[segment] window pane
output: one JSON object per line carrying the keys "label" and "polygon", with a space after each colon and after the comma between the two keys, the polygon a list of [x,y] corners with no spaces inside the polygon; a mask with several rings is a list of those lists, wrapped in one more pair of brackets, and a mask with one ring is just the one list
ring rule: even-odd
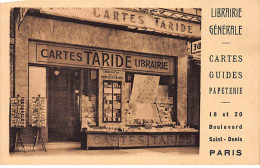
{"label": "window pane", "polygon": [[81,126],[82,128],[86,128],[89,126],[96,126],[97,124],[97,103],[98,85],[97,70],[94,70],[84,69],[83,79],[84,83],[83,89],[84,89],[81,100]]}
{"label": "window pane", "polygon": [[[46,68],[44,67],[29,66],[29,100],[32,100],[33,97],[38,97],[38,96],[46,98]],[[33,124],[32,123],[32,101],[29,101],[29,125]],[[45,115],[47,116],[47,112]]]}
{"label": "window pane", "polygon": [[103,121],[106,122],[121,122],[121,108],[122,110],[121,101],[121,82],[117,81],[104,81],[103,84],[104,93],[103,96],[103,103],[104,101],[103,108]]}
{"label": "window pane", "polygon": [[[147,74],[141,74],[129,72],[126,72],[125,84],[125,88],[123,90],[125,98],[124,106],[126,107],[125,110],[127,121],[127,125],[143,125],[144,123],[148,123],[154,125],[154,126],[159,125],[172,125],[176,120],[177,115],[175,110],[176,106],[176,91],[175,77],[168,75],[162,76],[158,76]],[[145,79],[149,79],[153,77],[159,77],[159,82],[152,86],[148,86],[150,82],[147,83],[147,86],[143,87],[145,85]],[[136,100],[139,102],[132,103],[131,97],[134,93],[133,92],[134,85],[139,85],[137,89],[139,93]],[[154,89],[158,88],[158,93],[157,91],[155,101],[148,101],[153,94]],[[138,78],[141,81],[134,81],[137,77],[136,75],[143,76]],[[150,94],[147,92],[151,92],[149,98],[145,98]]]}

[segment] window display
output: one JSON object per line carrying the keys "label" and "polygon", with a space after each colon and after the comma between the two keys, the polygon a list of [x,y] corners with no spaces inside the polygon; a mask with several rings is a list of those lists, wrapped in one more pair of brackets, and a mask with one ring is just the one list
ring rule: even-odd
{"label": "window display", "polygon": [[81,118],[82,125],[81,127],[83,128],[87,128],[87,125],[94,126],[96,125],[96,99],[95,97],[91,97],[91,98],[88,96],[82,95],[81,102],[82,117]]}
{"label": "window display", "polygon": [[[145,74],[141,74],[130,72],[123,73],[115,70],[101,70],[99,73],[99,92],[102,98],[101,107],[101,115],[97,115],[97,110],[92,107],[96,107],[96,97],[91,94],[89,96],[83,95],[81,99],[82,121],[82,128],[87,128],[87,130],[113,132],[148,132],[153,130],[157,132],[166,131],[174,131],[177,122],[174,119],[174,110],[176,102],[174,102],[174,76],[164,76]],[[87,85],[86,83],[84,87],[88,87],[91,83],[89,79],[91,78],[91,72],[84,80],[88,79]],[[97,124],[97,120],[96,116],[102,117],[101,121],[102,125]],[[121,78],[124,73],[125,78]]]}
{"label": "window display", "polygon": [[27,110],[26,109],[27,104],[26,103],[26,99],[23,97],[15,97],[11,98],[11,127],[26,127]]}
{"label": "window display", "polygon": [[103,94],[104,92],[103,99],[103,121],[106,122],[121,122],[121,82],[117,81],[104,81],[103,84],[104,89]]}
{"label": "window display", "polygon": [[47,102],[45,97],[40,97],[40,95],[37,97],[32,97],[31,101],[32,107],[32,127],[46,127],[47,125]]}
{"label": "window display", "polygon": [[[172,80],[172,76],[163,76],[143,75],[139,74],[127,73],[126,76],[126,83],[127,89],[124,89],[124,93],[128,99],[124,102],[125,104],[125,112],[127,121],[126,125],[132,126],[134,125],[145,126],[146,128],[150,128],[153,126],[172,126],[177,123],[173,119],[173,111],[174,105],[173,98],[168,95],[172,95],[171,91],[170,81]],[[133,85],[132,90],[131,87],[132,83]]]}
{"label": "window display", "polygon": [[156,104],[158,112],[160,119],[161,124],[164,125],[172,125],[172,117],[171,117],[173,113],[173,99],[172,97],[166,98],[168,97],[158,98],[157,96],[156,100]]}
{"label": "window display", "polygon": [[[109,80],[102,80],[100,84],[102,85],[102,95],[103,100],[102,105],[102,117],[103,123],[111,123],[108,125],[101,125],[91,126],[91,122],[88,122],[87,129],[88,131],[115,132],[119,133],[124,132],[174,132],[182,130],[189,131],[193,130],[190,128],[181,128],[174,118],[174,110],[176,102],[174,102],[175,98],[173,93],[174,83],[173,76],[162,76],[146,74],[139,74],[127,72],[125,75],[125,80],[121,81]],[[109,74],[119,74],[115,71],[110,70],[101,72],[101,79],[108,78],[107,76],[113,77]],[[117,123],[123,121],[122,125]],[[88,120],[92,120],[89,115]],[[106,72],[110,75],[105,75]]]}
{"label": "window display", "polygon": [[83,88],[83,93],[81,97],[81,121],[81,128],[88,128],[88,126],[96,126],[97,124],[97,96],[98,90],[97,85],[98,81],[97,77],[98,75],[97,70],[92,70],[86,69],[84,70],[83,79],[84,83]]}

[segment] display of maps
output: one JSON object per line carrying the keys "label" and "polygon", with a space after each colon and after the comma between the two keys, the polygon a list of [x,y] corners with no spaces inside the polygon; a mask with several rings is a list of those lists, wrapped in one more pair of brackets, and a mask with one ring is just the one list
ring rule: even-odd
{"label": "display of maps", "polygon": [[149,103],[153,104],[157,95],[159,84],[159,82],[160,76],[156,76],[144,75],[135,74],[134,79],[132,93],[130,99],[130,104],[133,103]]}
{"label": "display of maps", "polygon": [[144,119],[149,120],[159,121],[159,116],[155,106],[154,103],[157,96],[158,89],[159,85],[159,81],[160,77],[158,76],[143,75],[135,74],[134,79],[132,92],[130,98],[130,102],[129,104],[132,109],[133,110],[135,115],[134,114],[133,119]]}

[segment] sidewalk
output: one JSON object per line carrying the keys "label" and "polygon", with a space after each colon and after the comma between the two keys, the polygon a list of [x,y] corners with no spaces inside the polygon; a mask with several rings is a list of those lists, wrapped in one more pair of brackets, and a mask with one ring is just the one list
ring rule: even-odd
{"label": "sidewalk", "polygon": [[130,149],[132,148],[124,149],[107,149],[85,150],[80,148],[80,142],[59,142],[57,143],[46,143],[47,152],[41,151],[37,151],[33,152],[33,151],[20,152],[10,153],[10,156],[26,156],[53,155],[57,156],[60,155],[81,155],[79,156],[86,155],[95,156],[95,155],[99,156],[104,155],[128,155],[135,154],[133,155],[142,154],[148,154],[146,153],[158,155],[156,154],[177,155],[195,155],[199,154],[199,147],[172,147],[150,148],[138,148]]}

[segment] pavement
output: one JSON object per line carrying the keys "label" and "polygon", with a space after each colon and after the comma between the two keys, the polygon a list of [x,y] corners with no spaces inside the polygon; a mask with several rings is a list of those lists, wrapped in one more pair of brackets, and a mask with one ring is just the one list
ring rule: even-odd
{"label": "pavement", "polygon": [[80,142],[56,142],[54,143],[46,143],[47,152],[40,150],[41,146],[39,145],[36,151],[34,152],[31,150],[27,150],[26,153],[22,152],[11,152],[10,155],[11,157],[20,156],[30,156],[49,155],[47,156],[56,155],[54,156],[63,155],[73,155],[73,156],[77,155],[84,156],[82,155],[97,156],[108,155],[110,156],[115,155],[113,156],[132,155],[142,154],[156,155],[160,154],[161,155],[165,154],[166,155],[198,155],[199,153],[199,147],[168,147],[146,148],[130,148],[124,149],[126,148],[116,149],[93,149],[87,150],[81,149],[80,144]]}

